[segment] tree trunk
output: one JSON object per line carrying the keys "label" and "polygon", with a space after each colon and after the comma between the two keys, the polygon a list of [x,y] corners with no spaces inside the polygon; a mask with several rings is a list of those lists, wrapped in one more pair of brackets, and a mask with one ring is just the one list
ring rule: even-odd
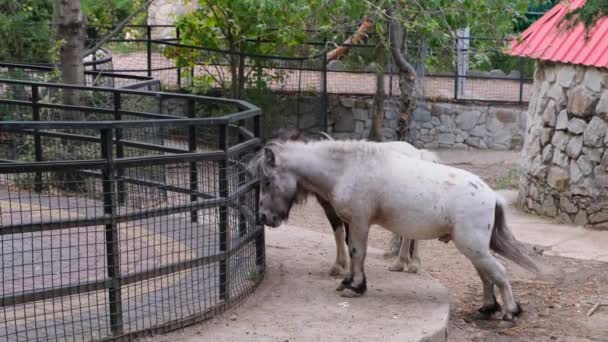
{"label": "tree trunk", "polygon": [[[55,9],[55,20],[57,27],[57,34],[59,39],[63,41],[60,51],[60,60],[62,72],[62,82],[67,84],[80,85],[85,85],[85,80],[83,58],[83,54],[85,46],[85,20],[80,5],[80,0],[56,0]],[[78,97],[78,91],[64,91],[64,104],[75,105],[79,104]]]}
{"label": "tree trunk", "polygon": [[384,72],[384,46],[380,43],[376,48],[376,61],[377,65],[376,76],[376,90],[373,101],[372,125],[369,140],[380,142],[383,140],[383,136],[382,132],[384,124],[384,105],[385,95]]}
{"label": "tree trunk", "polygon": [[390,51],[394,61],[399,70],[400,100],[400,109],[402,117],[411,117],[416,107],[416,72],[414,68],[407,60],[402,51],[403,41],[403,28],[395,16],[395,11],[393,8],[389,8],[387,12],[389,17]]}

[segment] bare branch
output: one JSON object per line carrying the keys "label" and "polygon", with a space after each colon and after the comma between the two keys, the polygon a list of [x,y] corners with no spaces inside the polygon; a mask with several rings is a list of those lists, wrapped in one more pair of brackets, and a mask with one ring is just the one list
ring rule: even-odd
{"label": "bare branch", "polygon": [[156,0],[149,0],[145,3],[138,9],[132,13],[115,27],[112,31],[107,34],[102,38],[91,48],[83,52],[83,58],[88,55],[95,52],[98,49],[124,28],[134,17],[143,11],[148,9],[148,7]]}
{"label": "bare branch", "polygon": [[401,25],[395,16],[395,11],[391,6],[387,12],[389,19],[390,50],[394,60],[400,71],[406,73],[410,79],[414,79],[416,75],[416,72],[414,68],[407,60],[403,55],[402,51],[402,47],[403,29]]}

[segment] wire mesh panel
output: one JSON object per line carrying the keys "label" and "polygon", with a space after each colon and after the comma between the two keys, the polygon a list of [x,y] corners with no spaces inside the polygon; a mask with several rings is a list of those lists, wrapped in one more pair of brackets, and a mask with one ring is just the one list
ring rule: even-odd
{"label": "wire mesh panel", "polygon": [[[259,144],[260,110],[243,102],[180,95],[0,80],[0,115],[12,117],[0,125],[0,341],[72,341],[112,339],[152,330],[169,330],[209,317],[252,291],[264,275],[263,228],[256,224],[257,180],[245,169],[244,158]],[[185,102],[184,116],[167,115],[163,101]],[[66,106],[64,101],[73,95],[79,104]],[[209,107],[216,107],[215,116],[210,114]]]}

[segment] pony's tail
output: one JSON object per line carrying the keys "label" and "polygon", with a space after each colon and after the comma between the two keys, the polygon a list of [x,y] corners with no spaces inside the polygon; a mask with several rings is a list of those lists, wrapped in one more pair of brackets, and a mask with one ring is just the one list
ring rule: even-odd
{"label": "pony's tail", "polygon": [[335,139],[328,134],[328,133],[321,131],[319,131],[319,134],[323,136],[328,140],[333,140]]}
{"label": "pony's tail", "polygon": [[495,209],[495,219],[490,242],[490,248],[500,255],[533,273],[545,273],[541,266],[533,259],[530,252],[526,246],[515,238],[506,224],[504,209],[504,205],[501,201],[497,201]]}

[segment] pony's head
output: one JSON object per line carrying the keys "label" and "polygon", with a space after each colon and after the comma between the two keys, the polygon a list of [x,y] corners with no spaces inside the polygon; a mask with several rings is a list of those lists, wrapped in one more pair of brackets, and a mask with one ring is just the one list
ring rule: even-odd
{"label": "pony's head", "polygon": [[285,141],[271,141],[259,152],[249,166],[261,182],[260,189],[259,214],[258,219],[259,223],[272,227],[277,227],[287,220],[291,209],[293,205],[301,200],[304,195],[298,185],[298,180],[296,174],[288,169],[285,165],[280,153]]}

